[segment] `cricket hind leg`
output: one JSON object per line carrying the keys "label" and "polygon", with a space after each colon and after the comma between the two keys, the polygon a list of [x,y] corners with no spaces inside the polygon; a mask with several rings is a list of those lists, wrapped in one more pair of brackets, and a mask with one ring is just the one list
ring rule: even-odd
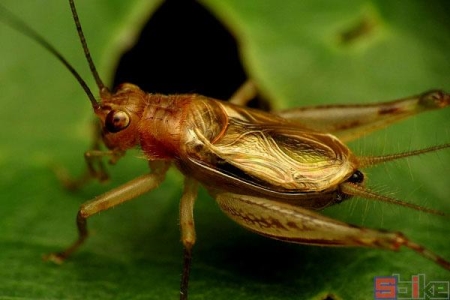
{"label": "cricket hind leg", "polygon": [[152,169],[152,172],[136,178],[121,186],[111,190],[97,197],[91,201],[82,204],[77,214],[76,221],[78,232],[78,238],[69,247],[62,251],[44,256],[44,260],[49,260],[59,264],[61,263],[80,247],[84,242],[88,236],[87,224],[86,220],[90,217],[100,212],[108,209],[135,198],[158,187],[160,183],[164,180],[167,170],[170,165],[169,163],[161,161],[156,161],[154,162],[149,162]]}
{"label": "cricket hind leg", "polygon": [[444,108],[450,105],[450,94],[437,90],[426,92],[420,95],[414,96],[392,101],[378,103],[358,105],[328,105],[309,107],[304,107],[275,112],[277,115],[295,122],[307,128],[333,134],[338,137],[341,141],[346,142],[353,140],[372,132],[388,126],[391,124],[422,112]]}
{"label": "cricket hind leg", "polygon": [[392,232],[359,227],[341,222],[301,207],[253,196],[236,194],[225,192],[211,191],[223,212],[240,225],[259,234],[275,239],[294,243],[324,246],[352,246],[378,248],[396,251],[403,246],[413,250],[450,271],[450,262],[432,252],[426,248],[411,241],[399,232]]}
{"label": "cricket hind leg", "polygon": [[[394,123],[415,115],[422,112],[445,108],[450,105],[450,94],[440,90],[433,90],[418,95],[396,100],[384,102],[358,105],[328,105],[294,108],[276,112],[273,113],[310,129],[330,133],[338,137],[341,141],[346,142],[351,141],[375,131],[386,127]],[[254,98],[259,94],[256,84],[249,79],[233,94],[229,101],[234,104],[245,106]]]}

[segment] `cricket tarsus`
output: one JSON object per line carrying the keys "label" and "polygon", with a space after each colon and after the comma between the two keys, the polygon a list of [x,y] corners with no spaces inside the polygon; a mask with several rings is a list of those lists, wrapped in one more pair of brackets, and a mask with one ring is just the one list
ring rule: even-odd
{"label": "cricket tarsus", "polygon": [[87,223],[85,218],[80,211],[77,215],[76,222],[78,230],[78,238],[72,245],[61,252],[53,253],[44,256],[44,260],[51,261],[58,264],[62,263],[74,252],[83,244],[88,236]]}

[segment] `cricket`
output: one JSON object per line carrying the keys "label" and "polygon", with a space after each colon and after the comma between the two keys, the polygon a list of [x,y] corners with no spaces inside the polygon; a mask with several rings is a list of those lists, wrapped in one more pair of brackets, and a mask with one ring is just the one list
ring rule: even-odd
{"label": "cricket", "polygon": [[97,139],[93,147],[85,153],[87,168],[86,176],[69,184],[76,189],[91,179],[102,181],[108,177],[103,161],[107,159],[112,165],[121,159],[129,149],[138,148],[145,155],[150,171],[81,205],[76,217],[78,236],[66,249],[45,256],[46,260],[61,263],[70,257],[88,238],[87,220],[92,216],[133,199],[157,188],[164,180],[169,167],[176,167],[184,176],[184,188],[179,205],[179,221],[184,252],[180,289],[180,300],[188,299],[188,286],[196,234],[193,212],[199,186],[204,187],[226,215],[241,226],[255,233],[284,242],[321,246],[366,247],[395,251],[405,247],[434,263],[450,271],[450,258],[441,257],[426,246],[416,243],[400,232],[373,229],[353,225],[322,215],[319,210],[358,197],[400,206],[445,218],[450,217],[447,213],[378,193],[366,186],[364,169],[395,160],[450,148],[450,142],[416,150],[379,156],[360,156],[352,152],[346,143],[420,113],[450,106],[450,94],[440,90],[433,90],[401,99],[373,104],[314,106],[267,112],[245,106],[258,92],[258,84],[252,81],[245,82],[227,102],[195,94],[164,95],[147,93],[132,83],[123,83],[111,90],[102,81],[91,56],[74,1],[68,0],[83,51],[99,92],[99,97],[94,96],[85,81],[68,61],[38,33],[16,17],[9,16],[6,22],[51,52],[73,75],[86,94],[99,123]]}

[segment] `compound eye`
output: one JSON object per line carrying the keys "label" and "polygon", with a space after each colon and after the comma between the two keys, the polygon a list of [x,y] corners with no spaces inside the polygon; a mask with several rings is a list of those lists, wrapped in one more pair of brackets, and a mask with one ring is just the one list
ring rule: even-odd
{"label": "compound eye", "polygon": [[117,111],[113,110],[108,113],[108,114],[105,121],[105,126],[108,131],[112,133],[116,133],[128,127],[130,123],[130,116],[124,111]]}
{"label": "compound eye", "polygon": [[349,182],[357,184],[358,183],[362,183],[364,180],[364,175],[361,171],[357,170],[346,180]]}

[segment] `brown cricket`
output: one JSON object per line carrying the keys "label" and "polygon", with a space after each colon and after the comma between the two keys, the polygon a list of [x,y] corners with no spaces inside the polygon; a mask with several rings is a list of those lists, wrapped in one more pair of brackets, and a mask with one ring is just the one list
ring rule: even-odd
{"label": "brown cricket", "polygon": [[164,180],[166,172],[172,164],[185,176],[184,190],[180,202],[181,239],[184,246],[184,262],[179,299],[187,299],[192,248],[196,241],[193,212],[198,186],[202,185],[217,202],[223,212],[240,225],[254,232],[271,238],[294,243],[325,246],[353,246],[379,248],[397,251],[402,246],[412,249],[420,255],[449,270],[450,262],[399,233],[354,226],[322,215],[316,211],[356,196],[395,204],[438,215],[447,216],[441,212],[378,194],[364,186],[365,178],[361,169],[384,162],[434,151],[450,147],[449,143],[418,150],[383,156],[368,157],[356,156],[344,143],[421,112],[447,107],[450,103],[450,94],[437,90],[398,100],[366,105],[340,105],[299,108],[278,112],[265,112],[243,106],[258,92],[252,82],[245,83],[227,103],[195,94],[166,95],[146,93],[135,85],[128,83],[121,84],[113,92],[104,85],[97,72],[89,52],[73,0],[69,0],[73,16],[85,55],[100,92],[100,100],[95,98],[81,77],[59,52],[32,29],[14,18],[10,23],[50,51],[71,71],[85,91],[100,122],[101,132],[98,138],[109,150],[101,150],[98,144],[85,155],[88,166],[88,177],[101,180],[107,177],[101,159],[108,156],[115,163],[129,149],[137,147],[141,149],[148,161],[151,171],[82,205],[76,217],[79,235],[75,242],[64,251],[48,255],[47,259],[61,263],[83,244],[88,235],[86,219],[96,214],[155,189]]}

